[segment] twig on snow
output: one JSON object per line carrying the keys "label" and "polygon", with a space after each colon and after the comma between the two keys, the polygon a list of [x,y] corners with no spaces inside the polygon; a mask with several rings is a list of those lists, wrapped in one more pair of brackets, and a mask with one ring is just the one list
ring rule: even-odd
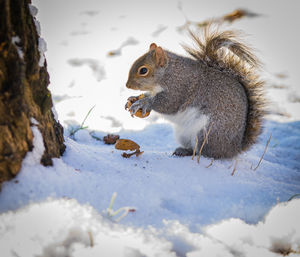
{"label": "twig on snow", "polygon": [[269,138],[267,142],[263,153],[257,165],[253,170],[256,171],[259,166],[261,163],[266,152],[272,136],[272,132],[271,131]]}

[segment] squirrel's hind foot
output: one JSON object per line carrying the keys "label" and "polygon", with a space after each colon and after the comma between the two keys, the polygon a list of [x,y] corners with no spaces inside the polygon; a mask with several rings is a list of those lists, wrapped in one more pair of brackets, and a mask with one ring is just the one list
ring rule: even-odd
{"label": "squirrel's hind foot", "polygon": [[181,147],[177,147],[179,148],[176,148],[172,155],[179,156],[177,157],[191,156],[193,155],[193,151],[194,150]]}

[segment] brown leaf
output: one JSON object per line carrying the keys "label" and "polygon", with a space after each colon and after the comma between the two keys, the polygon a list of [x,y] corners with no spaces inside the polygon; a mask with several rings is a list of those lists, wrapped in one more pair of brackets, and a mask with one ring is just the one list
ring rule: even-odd
{"label": "brown leaf", "polygon": [[108,135],[103,137],[103,142],[104,140],[105,144],[115,144],[118,139],[119,139],[119,135],[109,134]]}
{"label": "brown leaf", "polygon": [[131,140],[127,139],[121,139],[117,140],[117,141],[115,145],[115,148],[119,150],[131,150],[131,151],[135,150],[139,150],[140,148],[140,146],[138,144]]}
{"label": "brown leaf", "polygon": [[260,16],[259,14],[251,12],[245,9],[237,9],[232,12],[228,14],[223,16],[223,20],[231,23],[232,22],[236,20],[240,19],[244,17],[251,17],[249,18]]}
{"label": "brown leaf", "polygon": [[117,55],[117,52],[115,51],[109,51],[108,54],[108,56],[113,56]]}
{"label": "brown leaf", "polygon": [[245,11],[240,9],[236,9],[238,10],[234,10],[233,12],[226,15],[224,15],[223,19],[229,22],[233,22],[233,21],[241,18],[245,16]]}

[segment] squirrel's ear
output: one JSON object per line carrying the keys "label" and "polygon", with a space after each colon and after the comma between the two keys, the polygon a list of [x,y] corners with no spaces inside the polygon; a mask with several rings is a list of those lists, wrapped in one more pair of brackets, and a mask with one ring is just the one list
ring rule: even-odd
{"label": "squirrel's ear", "polygon": [[161,47],[156,47],[155,50],[155,55],[156,65],[162,67],[166,64],[167,60],[167,57],[164,51]]}
{"label": "squirrel's ear", "polygon": [[149,51],[153,50],[157,48],[157,45],[155,43],[151,43],[150,48],[149,46]]}

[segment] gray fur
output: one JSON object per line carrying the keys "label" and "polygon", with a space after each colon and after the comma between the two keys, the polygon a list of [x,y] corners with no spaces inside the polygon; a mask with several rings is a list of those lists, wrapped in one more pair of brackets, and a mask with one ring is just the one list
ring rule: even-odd
{"label": "gray fur", "polygon": [[[210,118],[205,128],[199,128],[198,137],[199,142],[198,151],[202,144],[206,131],[211,127],[207,142],[202,151],[203,156],[218,158],[232,158],[247,148],[254,143],[261,130],[261,123],[262,111],[260,106],[261,102],[250,99],[249,95],[257,93],[254,83],[246,82],[252,76],[246,77],[250,70],[241,65],[242,60],[236,65],[236,58],[227,57],[218,61],[216,52],[219,48],[228,46],[232,48],[235,54],[239,53],[250,62],[255,62],[255,58],[245,46],[234,40],[234,45],[230,43],[231,38],[224,40],[224,34],[221,42],[214,38],[215,42],[215,49],[209,49],[209,60],[205,60],[206,55],[202,52],[188,50],[196,59],[187,58],[168,51],[164,51],[167,57],[167,63],[162,67],[155,66],[154,50],[150,51],[136,61],[134,65],[132,66],[127,84],[129,88],[151,91],[151,86],[157,88],[161,87],[162,91],[153,96],[149,96],[138,101],[132,105],[131,110],[134,112],[141,108],[148,111],[153,110],[159,113],[167,115],[174,115],[188,108],[196,108],[200,114]],[[140,79],[134,77],[139,66],[146,63],[151,67],[155,67],[148,77]],[[181,145],[190,151],[194,146],[183,135],[179,139]],[[251,129],[249,122],[255,120],[257,125],[254,132]],[[252,110],[258,111],[257,116],[249,112]],[[232,62],[227,67],[228,62]],[[259,107],[251,106],[254,104]],[[205,46],[202,46],[205,51]],[[256,80],[255,82],[260,85]]]}

